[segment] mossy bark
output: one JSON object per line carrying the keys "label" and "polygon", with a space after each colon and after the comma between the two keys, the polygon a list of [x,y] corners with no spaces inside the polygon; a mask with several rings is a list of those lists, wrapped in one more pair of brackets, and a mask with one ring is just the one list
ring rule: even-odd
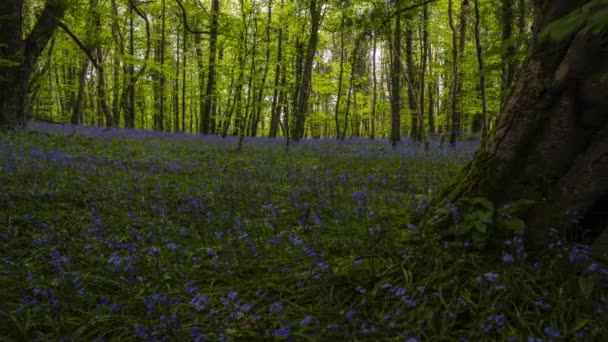
{"label": "mossy bark", "polygon": [[[600,31],[580,28],[558,42],[537,34],[550,23],[589,1],[560,0],[556,1],[537,1],[536,34],[528,58],[493,130],[474,157],[465,167],[453,186],[445,191],[437,206],[445,205],[448,200],[458,204],[458,200],[467,197],[484,197],[498,204],[523,199],[537,201],[522,217],[527,225],[527,242],[529,247],[536,248],[548,244],[551,228],[564,232],[572,226],[571,218],[573,214],[583,215],[598,201],[608,193],[608,35],[605,27]],[[429,224],[431,220],[426,218],[425,230],[439,229]]]}

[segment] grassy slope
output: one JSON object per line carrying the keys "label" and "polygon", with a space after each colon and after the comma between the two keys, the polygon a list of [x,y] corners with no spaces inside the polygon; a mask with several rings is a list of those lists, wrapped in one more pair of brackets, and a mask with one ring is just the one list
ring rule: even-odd
{"label": "grassy slope", "polygon": [[393,152],[386,143],[354,140],[341,144],[326,140],[305,142],[295,146],[287,154],[282,140],[248,139],[242,152],[235,152],[236,140],[149,132],[90,129],[38,125],[30,132],[0,133],[0,335],[9,340],[55,340],[62,336],[76,341],[98,339],[121,341],[135,339],[201,340],[225,337],[234,340],[270,339],[319,340],[357,340],[384,339],[455,340],[462,336],[472,340],[494,340],[540,338],[607,336],[606,269],[599,266],[580,276],[568,271],[566,259],[581,255],[570,247],[554,250],[564,255],[530,265],[516,239],[508,251],[515,261],[482,257],[465,249],[419,240],[414,227],[407,228],[411,216],[424,205],[425,198],[445,184],[476,147],[470,142],[454,151],[432,148],[430,152],[406,144]]}

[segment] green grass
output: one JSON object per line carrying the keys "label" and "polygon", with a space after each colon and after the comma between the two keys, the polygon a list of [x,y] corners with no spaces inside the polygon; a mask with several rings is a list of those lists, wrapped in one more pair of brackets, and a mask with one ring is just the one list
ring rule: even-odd
{"label": "green grass", "polygon": [[425,206],[426,200],[449,182],[477,146],[474,142],[463,143],[457,150],[443,150],[433,145],[429,151],[408,143],[393,151],[385,141],[352,140],[342,144],[327,140],[309,141],[294,145],[286,152],[284,140],[246,139],[243,151],[236,151],[237,140],[151,132],[117,131],[35,125],[32,131],[0,132],[0,341],[38,340],[109,341],[152,340],[184,341],[191,340],[292,340],[296,341],[369,340],[473,341],[494,340],[600,340],[608,338],[607,269],[598,262],[582,272],[569,259],[583,259],[585,252],[568,245],[555,246],[537,261],[525,256],[520,238],[512,239],[506,250],[483,256],[470,248],[421,237],[411,221]]}

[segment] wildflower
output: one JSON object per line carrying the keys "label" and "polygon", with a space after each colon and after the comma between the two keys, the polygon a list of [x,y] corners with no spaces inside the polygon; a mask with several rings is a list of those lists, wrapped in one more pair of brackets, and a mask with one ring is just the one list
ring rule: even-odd
{"label": "wildflower", "polygon": [[238,296],[238,293],[234,291],[230,290],[232,291],[229,291],[228,295],[227,295],[231,300],[235,301]]}
{"label": "wildflower", "polygon": [[357,291],[362,294],[364,294],[368,291],[360,285],[358,285],[355,287],[356,291]]}
{"label": "wildflower", "polygon": [[560,332],[550,327],[545,327],[543,330],[544,333],[548,336],[554,338],[561,338],[562,336]]}
{"label": "wildflower", "polygon": [[148,339],[148,328],[142,326],[138,324],[134,326],[134,331],[137,337],[141,338],[142,339]]}
{"label": "wildflower", "polygon": [[122,305],[118,303],[113,303],[109,308],[110,313],[114,313],[115,314],[119,313],[122,308]]}
{"label": "wildflower", "polygon": [[206,334],[202,333],[202,332],[201,328],[197,326],[193,326],[191,330],[190,336],[192,340],[192,341],[196,342],[205,341],[209,340],[209,338]]}
{"label": "wildflower", "polygon": [[549,304],[541,300],[537,300],[539,301],[535,301],[534,304],[541,309],[546,310],[552,309],[550,308],[553,307]]}
{"label": "wildflower", "polygon": [[502,258],[503,262],[507,263],[511,263],[515,261],[515,258],[509,253],[503,252],[503,254]]}
{"label": "wildflower", "polygon": [[354,316],[357,312],[355,311],[357,310],[351,309],[345,314],[346,319],[350,321]]}
{"label": "wildflower", "polygon": [[189,305],[194,306],[197,312],[203,310],[208,303],[208,297],[205,295],[196,295],[189,303]]}
{"label": "wildflower", "polygon": [[375,331],[375,327],[373,325],[363,322],[360,327],[361,329],[364,334],[369,334],[374,332]]}
{"label": "wildflower", "polygon": [[167,248],[171,251],[173,252],[179,249],[179,245],[173,242],[168,242],[167,244]]}
{"label": "wildflower", "polygon": [[182,226],[183,227],[180,227],[179,231],[180,235],[185,236],[189,235],[188,234],[187,228]]}
{"label": "wildflower", "polygon": [[192,283],[188,283],[184,285],[185,288],[188,293],[193,293],[198,291],[200,289],[197,287]]}
{"label": "wildflower", "polygon": [[271,304],[269,310],[271,313],[275,313],[278,316],[282,315],[284,311],[283,307],[283,303],[280,301],[276,301],[272,303]]}
{"label": "wildflower", "polygon": [[354,260],[354,264],[358,266],[362,265],[364,261],[364,259],[362,258],[358,258]]}
{"label": "wildflower", "polygon": [[485,280],[489,282],[495,282],[499,280],[499,276],[497,273],[493,272],[488,272],[480,276],[479,276],[476,278],[477,282],[482,282],[480,281]]}
{"label": "wildflower", "polygon": [[291,332],[289,328],[283,327],[281,327],[273,332],[273,335],[277,337],[287,337],[289,336]]}
{"label": "wildflower", "polygon": [[307,325],[311,323],[313,319],[313,317],[312,315],[308,315],[298,323],[302,326]]}

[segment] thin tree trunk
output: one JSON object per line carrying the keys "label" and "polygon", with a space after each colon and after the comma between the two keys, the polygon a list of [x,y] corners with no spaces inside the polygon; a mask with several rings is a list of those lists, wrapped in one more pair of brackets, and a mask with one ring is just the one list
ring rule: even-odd
{"label": "thin tree trunk", "polygon": [[[340,58],[338,80],[338,88],[336,96],[335,111],[334,115],[335,119],[336,133],[336,138],[339,140],[343,139],[340,132],[340,123],[339,119],[341,100],[342,95],[343,75],[344,70],[345,48],[344,28],[346,14],[344,9],[342,6],[342,11],[340,29]],[[346,121],[344,122],[345,126],[346,126]]]}
{"label": "thin tree trunk", "polygon": [[370,139],[375,139],[376,131],[376,117],[377,95],[377,84],[376,65],[377,39],[375,34],[373,38],[372,51],[372,105],[370,117]]}
{"label": "thin tree trunk", "polygon": [[390,138],[392,146],[395,147],[400,141],[400,107],[401,97],[400,95],[401,87],[400,83],[401,71],[401,16],[398,7],[397,9],[397,13],[395,17],[395,26],[393,34],[393,40],[391,46],[391,74],[390,78],[391,82],[391,136]]}
{"label": "thin tree trunk", "polygon": [[[273,137],[273,138],[277,136],[280,120],[281,109],[280,94],[282,91],[280,85],[281,69],[283,62],[282,50],[283,38],[283,31],[282,27],[280,27],[278,33],[277,52],[275,74],[273,95],[271,109],[271,120],[269,132],[269,137]],[[283,8],[284,0],[281,0],[281,8]]]}
{"label": "thin tree trunk", "polygon": [[204,106],[201,110],[201,125],[200,130],[202,134],[209,134],[215,132],[215,123],[214,108],[215,104],[216,70],[217,41],[219,16],[220,10],[219,0],[212,0],[209,48],[209,57],[207,79],[207,86],[205,95]]}
{"label": "thin tree trunk", "polygon": [[480,32],[479,28],[480,22],[479,8],[478,4],[478,0],[474,0],[475,14],[475,38],[477,59],[478,63],[479,79],[480,92],[482,104],[481,122],[481,126],[482,136],[485,137],[488,132],[488,123],[486,98],[485,81],[485,70],[484,63],[482,55],[482,50]]}
{"label": "thin tree trunk", "polygon": [[319,30],[322,18],[322,10],[326,0],[310,0],[310,4],[311,26],[302,73],[298,85],[298,97],[294,117],[295,121],[294,128],[291,138],[296,142],[304,136],[305,120],[308,113],[310,91],[312,78],[312,70],[314,58],[316,51],[319,38]]}

